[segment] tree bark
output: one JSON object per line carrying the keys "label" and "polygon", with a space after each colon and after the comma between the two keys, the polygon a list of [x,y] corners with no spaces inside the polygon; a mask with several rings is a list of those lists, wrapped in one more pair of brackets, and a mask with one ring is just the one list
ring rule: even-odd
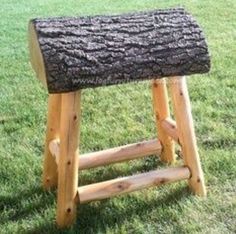
{"label": "tree bark", "polygon": [[208,72],[210,68],[210,60],[207,45],[202,31],[194,19],[182,8],[176,9],[160,10],[112,16],[100,16],[69,18],[69,17],[42,19],[34,19],[30,21],[30,30],[29,34],[31,62],[38,76],[47,86],[49,93],[57,93],[74,91],[78,89],[123,83],[140,80],[173,76],[180,76]]}

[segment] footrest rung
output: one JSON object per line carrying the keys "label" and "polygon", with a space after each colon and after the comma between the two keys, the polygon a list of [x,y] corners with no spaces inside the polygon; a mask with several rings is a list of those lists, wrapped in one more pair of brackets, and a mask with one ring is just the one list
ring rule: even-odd
{"label": "footrest rung", "polygon": [[92,201],[104,199],[115,196],[135,191],[154,186],[158,186],[169,183],[190,178],[190,170],[186,167],[178,167],[174,168],[171,168],[159,170],[152,171],[145,173],[135,175],[106,181],[104,182],[97,183],[84,186],[78,188],[77,201],[80,203],[84,203]]}
{"label": "footrest rung", "polygon": [[[152,140],[150,140],[132,144],[125,145],[96,152],[89,153],[85,154],[79,156],[79,169],[81,170],[111,164],[139,158],[146,156],[149,156],[153,154],[160,154],[162,149],[160,142],[156,139]],[[50,142],[49,147],[50,151],[53,156],[55,156],[56,162],[58,163],[60,151],[60,143],[59,139],[55,139]]]}

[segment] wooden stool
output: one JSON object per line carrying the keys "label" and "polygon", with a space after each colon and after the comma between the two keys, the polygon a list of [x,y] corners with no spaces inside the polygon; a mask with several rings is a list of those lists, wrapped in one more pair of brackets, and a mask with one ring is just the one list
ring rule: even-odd
{"label": "wooden stool", "polygon": [[[57,213],[57,223],[59,227],[71,226],[76,217],[76,204],[99,200],[149,187],[186,179],[194,193],[201,196],[206,196],[204,180],[198,153],[191,111],[191,107],[186,82],[184,75],[209,72],[210,66],[210,60],[207,45],[201,30],[193,18],[182,9],[161,10],[114,16],[105,16],[66,18],[35,19],[30,21],[29,28],[29,43],[31,62],[37,76],[46,87],[49,93],[47,130],[46,137],[43,176],[43,188],[48,189],[58,186]],[[152,88],[154,109],[158,134],[158,139],[132,144],[83,155],[79,155],[78,147],[80,122],[81,89],[143,80],[152,78]],[[78,186],[78,170],[85,169],[138,158],[154,154],[159,154],[163,162],[172,163],[175,159],[175,150],[174,141],[181,146],[183,157],[183,166],[154,171],[79,187]],[[174,114],[176,122],[170,118],[166,81],[164,77],[169,77],[168,81],[173,104]]]}

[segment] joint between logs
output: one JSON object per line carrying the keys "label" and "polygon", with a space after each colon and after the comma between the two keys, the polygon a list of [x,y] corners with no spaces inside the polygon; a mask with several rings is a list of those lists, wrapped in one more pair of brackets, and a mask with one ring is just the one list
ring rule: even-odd
{"label": "joint between logs", "polygon": [[74,202],[80,204],[80,196],[78,188],[76,194],[76,195],[74,199]]}
{"label": "joint between logs", "polygon": [[161,126],[162,128],[168,136],[172,139],[177,143],[179,144],[180,143],[179,138],[178,130],[177,129],[176,122],[169,117],[162,119],[161,122]]}

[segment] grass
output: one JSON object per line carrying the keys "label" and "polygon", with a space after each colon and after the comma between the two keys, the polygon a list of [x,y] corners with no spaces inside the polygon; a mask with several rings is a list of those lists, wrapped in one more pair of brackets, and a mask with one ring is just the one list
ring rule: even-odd
{"label": "grass", "polygon": [[[0,233],[160,233],[236,233],[236,161],[235,157],[236,141],[236,79],[236,25],[236,0],[221,1],[180,1],[182,5],[194,15],[202,26],[207,37],[212,57],[212,69],[210,74],[194,76],[188,80],[199,147],[208,190],[207,200],[192,196],[184,182],[163,187],[146,190],[104,201],[79,206],[77,223],[73,228],[59,232],[55,225],[55,192],[42,192],[41,185],[42,158],[47,94],[37,81],[29,63],[27,44],[27,25],[29,18],[68,15],[88,15],[117,13],[169,7],[179,5],[179,1],[132,0],[126,1],[66,0],[18,1],[1,0],[0,43],[0,170]],[[146,82],[138,84],[92,90],[87,90],[83,94],[83,115],[81,135],[82,152],[86,152],[128,143],[155,136],[151,104],[150,91]],[[80,183],[85,184],[151,169],[156,167],[156,163],[162,166],[156,158],[135,161],[87,171],[80,173]]]}

